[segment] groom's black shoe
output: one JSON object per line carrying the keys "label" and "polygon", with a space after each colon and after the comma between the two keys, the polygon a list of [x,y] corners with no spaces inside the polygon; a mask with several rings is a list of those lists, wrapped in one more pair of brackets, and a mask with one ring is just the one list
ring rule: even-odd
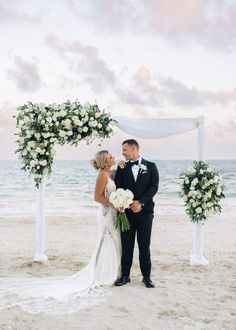
{"label": "groom's black shoe", "polygon": [[118,279],[115,281],[114,285],[117,286],[121,286],[127,284],[129,281],[130,283],[130,277],[128,275],[124,275],[122,276]]}
{"label": "groom's black shoe", "polygon": [[142,281],[145,285],[147,288],[155,288],[155,286],[153,282],[152,281],[149,276],[144,276],[142,280]]}

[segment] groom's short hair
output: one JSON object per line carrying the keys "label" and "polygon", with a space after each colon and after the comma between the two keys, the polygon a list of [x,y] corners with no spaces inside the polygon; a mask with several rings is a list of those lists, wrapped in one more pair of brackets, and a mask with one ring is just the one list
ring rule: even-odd
{"label": "groom's short hair", "polygon": [[124,141],[123,141],[122,145],[126,144],[136,146],[139,150],[139,145],[137,141],[134,139],[128,139]]}

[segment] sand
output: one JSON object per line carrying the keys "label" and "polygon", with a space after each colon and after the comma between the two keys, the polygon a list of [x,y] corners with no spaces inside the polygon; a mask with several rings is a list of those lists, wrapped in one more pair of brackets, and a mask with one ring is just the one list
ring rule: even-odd
{"label": "sand", "polygon": [[[236,217],[232,215],[223,215],[211,217],[204,226],[204,255],[209,261],[209,266],[190,266],[189,257],[192,251],[192,225],[186,216],[174,215],[164,215],[156,216],[153,228],[151,249],[152,255],[152,278],[156,285],[156,289],[147,289],[142,285],[138,261],[138,252],[136,247],[134,262],[131,274],[131,283],[121,287],[109,287],[111,294],[104,303],[71,315],[49,315],[42,313],[34,315],[26,313],[18,307],[11,308],[0,312],[0,330],[10,330],[14,329],[21,330],[29,329],[38,330],[51,329],[55,330],[76,329],[132,329],[178,329],[182,330],[195,329],[236,329],[236,235]],[[0,235],[1,248],[0,259],[0,277],[31,277],[68,276],[78,271],[85,266],[92,255],[96,240],[96,221],[94,216],[81,215],[77,217],[47,217],[47,230],[46,253],[49,259],[47,263],[37,263],[32,261],[35,251],[35,218],[22,218],[0,217],[1,228]]]}

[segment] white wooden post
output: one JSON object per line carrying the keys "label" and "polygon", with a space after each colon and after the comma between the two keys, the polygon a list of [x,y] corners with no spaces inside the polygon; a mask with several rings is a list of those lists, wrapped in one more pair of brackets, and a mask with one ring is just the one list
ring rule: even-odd
{"label": "white wooden post", "polygon": [[[203,227],[202,222],[199,221],[198,223],[194,223],[193,226],[193,253],[190,257],[190,265],[208,265],[209,263],[207,259],[203,256],[203,237],[204,239],[203,231]],[[204,116],[199,116],[198,119],[198,160],[204,160],[204,120]]]}
{"label": "white wooden post", "polygon": [[36,253],[33,260],[39,262],[44,262],[48,260],[48,259],[44,252],[45,240],[45,215],[44,202],[45,196],[46,176],[44,175],[43,174],[41,182],[38,189],[37,190],[37,199],[36,220]]}

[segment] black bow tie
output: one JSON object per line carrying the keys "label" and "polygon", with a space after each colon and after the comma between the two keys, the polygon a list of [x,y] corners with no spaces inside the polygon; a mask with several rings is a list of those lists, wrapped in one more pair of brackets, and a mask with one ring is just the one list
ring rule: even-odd
{"label": "black bow tie", "polygon": [[126,165],[130,166],[130,167],[134,165],[139,165],[139,160],[135,160],[137,161],[130,161],[126,162]]}

